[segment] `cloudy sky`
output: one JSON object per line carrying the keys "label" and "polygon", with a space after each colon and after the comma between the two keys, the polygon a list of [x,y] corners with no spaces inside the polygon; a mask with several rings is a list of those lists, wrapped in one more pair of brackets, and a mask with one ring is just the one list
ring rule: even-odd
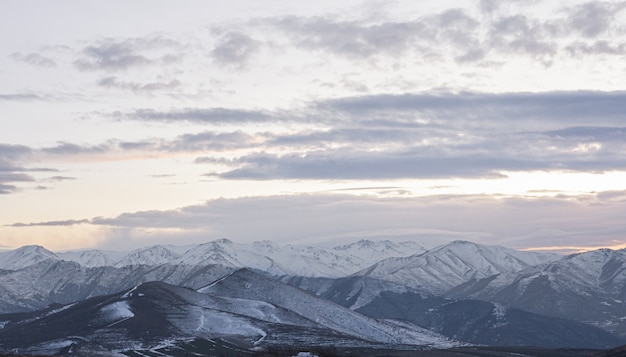
{"label": "cloudy sky", "polygon": [[240,0],[228,1],[119,1],[67,0],[51,2],[4,0],[0,23],[0,248],[39,244],[55,250],[92,248],[122,249],[162,243],[185,244],[226,237],[239,243],[267,239],[282,243],[341,243],[362,239],[416,240],[429,247],[458,238],[515,248],[573,251],[602,247],[626,247],[626,1],[336,1]]}

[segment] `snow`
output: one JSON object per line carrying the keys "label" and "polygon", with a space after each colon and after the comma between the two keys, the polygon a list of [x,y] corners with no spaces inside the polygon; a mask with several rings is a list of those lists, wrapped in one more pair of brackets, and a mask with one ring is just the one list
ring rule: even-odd
{"label": "snow", "polygon": [[54,253],[40,246],[34,245],[30,245],[21,247],[15,250],[0,252],[0,269],[9,270],[19,270],[49,259],[59,259],[59,257]]}
{"label": "snow", "polygon": [[221,336],[232,335],[247,336],[255,340],[257,340],[268,333],[255,326],[251,320],[243,316],[221,311],[208,309],[196,306],[190,306],[183,318],[173,318],[172,321],[175,325],[184,331],[200,336],[213,335]]}
{"label": "snow", "polygon": [[546,264],[560,257],[552,254],[518,251],[502,247],[482,245],[465,241],[455,241],[450,243],[410,257],[396,257],[383,260],[356,274],[387,280],[412,287],[424,289],[432,293],[441,294],[468,281],[486,278],[499,274],[516,273],[537,265]]}
{"label": "snow", "polygon": [[135,286],[127,292],[120,297],[123,298],[129,298],[133,296],[133,292],[135,292],[138,287],[139,286]]}
{"label": "snow", "polygon": [[128,301],[119,301],[106,305],[100,309],[100,313],[102,317],[107,323],[112,323],[107,327],[109,327],[133,317],[134,315]]}
{"label": "snow", "polygon": [[493,315],[495,316],[497,320],[501,320],[505,319],[506,313],[508,309],[506,306],[500,304],[494,303]]}
{"label": "snow", "polygon": [[199,292],[241,299],[256,300],[261,300],[297,313],[322,326],[353,336],[371,341],[396,344],[429,345],[445,345],[454,344],[448,339],[431,332],[427,333],[415,326],[410,327],[396,323],[380,322],[333,303],[329,301],[307,293],[299,289],[260,275],[247,270],[240,270],[216,284],[203,288]]}
{"label": "snow", "polygon": [[182,264],[189,265],[199,265],[218,264],[235,268],[252,268],[266,271],[275,275],[322,276],[339,277],[351,274],[386,258],[412,255],[425,250],[422,246],[414,242],[369,241],[363,240],[347,245],[332,247],[325,247],[290,245],[280,245],[270,241],[259,241],[248,244],[238,244],[223,238],[207,243],[186,246],[158,245],[143,248],[128,252],[97,250],[69,251],[56,254],[37,246],[27,246],[14,250],[0,253],[0,269],[15,270],[23,268],[47,259],[73,261],[85,267],[122,267],[142,265]]}

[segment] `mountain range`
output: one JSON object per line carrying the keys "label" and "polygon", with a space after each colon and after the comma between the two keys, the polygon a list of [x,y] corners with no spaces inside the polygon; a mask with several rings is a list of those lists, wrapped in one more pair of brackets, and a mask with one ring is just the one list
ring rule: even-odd
{"label": "mountain range", "polygon": [[47,354],[100,353],[107,351],[128,355],[140,351],[193,351],[198,348],[238,350],[243,354],[297,346],[312,349],[333,346],[379,350],[450,348],[469,345],[528,346],[583,348],[607,348],[626,343],[626,309],[622,302],[626,293],[626,251],[605,249],[566,256],[534,252],[526,252],[458,240],[429,250],[414,242],[362,241],[335,247],[280,245],[267,241],[241,244],[222,239],[202,244],[186,246],[153,246],[126,252],[92,250],[88,251],[52,252],[40,246],[28,246],[0,253],[0,351]]}

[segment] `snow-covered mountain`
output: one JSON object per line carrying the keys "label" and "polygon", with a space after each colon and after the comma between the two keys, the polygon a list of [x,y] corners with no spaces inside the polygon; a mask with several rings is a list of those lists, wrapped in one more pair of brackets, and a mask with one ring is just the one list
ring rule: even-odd
{"label": "snow-covered mountain", "polygon": [[396,243],[389,241],[373,241],[363,240],[347,245],[332,247],[325,247],[290,245],[280,245],[270,241],[262,241],[245,244],[235,243],[225,238],[201,244],[185,246],[159,245],[147,247],[128,252],[120,252],[100,250],[74,251],[55,253],[38,246],[27,246],[15,250],[0,253],[0,269],[11,270],[18,270],[48,259],[73,261],[86,267],[102,267],[111,266],[120,268],[127,266],[172,264],[199,265],[217,264],[234,268],[251,268],[266,271],[275,275],[319,276],[338,277],[354,273],[385,258],[407,256],[425,251],[422,246],[413,242]]}
{"label": "snow-covered mountain", "polygon": [[[308,301],[316,305],[297,304],[288,309],[272,302],[277,295],[255,296],[244,292],[247,284],[254,284],[257,289],[266,284],[281,283],[258,276],[248,270],[227,276],[222,282],[234,281],[235,285],[214,285],[203,293],[159,282],[147,283],[112,295],[96,297],[72,304],[55,306],[42,311],[22,314],[0,315],[0,351],[34,354],[59,354],[71,352],[81,355],[115,354],[148,355],[169,355],[158,352],[168,348],[178,349],[178,356],[187,352],[185,346],[198,349],[198,344],[205,344],[205,350],[199,355],[207,355],[215,347],[215,340],[228,341],[232,352],[262,353],[272,346],[292,348],[319,346],[337,346],[379,349],[404,348],[397,343],[412,345],[411,349],[457,346],[461,344],[411,324],[378,321],[291,287],[292,291],[286,290],[285,302],[291,297],[295,301]],[[332,311],[332,317],[318,317],[311,314],[314,308],[323,316],[325,311]],[[248,298],[234,298],[229,295],[249,295]],[[225,295],[217,294],[215,290],[221,290]],[[246,279],[244,285],[238,284],[242,279]]]}
{"label": "snow-covered mountain", "polygon": [[[252,268],[272,275],[309,276],[345,276],[392,254],[411,254],[414,248],[420,250],[418,245],[403,243],[360,241],[348,246],[329,248],[307,246],[281,245],[268,241],[240,244],[224,239],[188,246],[158,245],[135,250],[127,253],[95,250],[68,252],[55,254],[40,247],[25,247],[12,251],[2,253],[1,261],[6,271],[0,273],[0,312],[14,312],[41,308],[53,303],[66,303],[104,294],[108,294],[149,281],[160,281],[192,288],[196,288],[208,284],[224,274],[242,268]],[[354,252],[361,252],[364,256],[357,256]]]}
{"label": "snow-covered mountain", "polygon": [[34,245],[29,245],[18,248],[16,250],[0,252],[0,269],[9,270],[16,270],[50,259],[59,260],[60,258],[54,253],[40,246]]}
{"label": "snow-covered mountain", "polygon": [[198,289],[199,292],[239,299],[254,300],[260,300],[294,311],[324,327],[332,329],[348,335],[382,343],[439,346],[453,346],[457,344],[449,339],[416,326],[408,327],[406,325],[391,321],[380,321],[364,316],[344,307],[274,279],[263,276],[247,269],[241,269],[205,287]]}
{"label": "snow-covered mountain", "polygon": [[60,303],[65,304],[99,295],[110,294],[145,282],[160,281],[192,288],[197,288],[205,285],[233,271],[233,269],[217,265],[192,265],[164,264],[156,266],[142,265],[119,267],[86,267],[74,262],[49,259],[19,270],[0,273],[0,312],[14,312],[40,309],[52,303]]}
{"label": "snow-covered mountain", "polygon": [[530,345],[548,347],[608,348],[618,345],[622,342],[619,338],[599,328],[570,320],[535,314],[495,303],[473,300],[449,299],[415,290],[402,285],[362,276],[352,276],[338,279],[294,277],[282,279],[290,284],[304,289],[317,295],[368,316],[380,319],[401,319],[410,321],[451,338],[482,345],[511,346]]}
{"label": "snow-covered mountain", "polygon": [[86,267],[94,267],[113,266],[124,257],[128,253],[115,251],[93,250],[82,250],[80,251],[72,251],[56,253],[57,256],[63,260],[75,262]]}
{"label": "snow-covered mountain", "polygon": [[[354,337],[354,331],[336,326],[339,322],[333,322],[334,309],[325,303],[331,301],[374,318],[413,316],[413,322],[442,333],[451,338],[463,338],[480,344],[490,338],[506,344],[505,335],[513,336],[515,329],[537,328],[546,325],[568,332],[569,340],[547,333],[526,335],[526,342],[546,343],[583,340],[582,335],[597,336],[598,342],[604,338],[590,330],[581,334],[587,328],[553,320],[562,318],[590,324],[626,339],[626,250],[600,250],[567,256],[519,251],[500,247],[457,241],[425,251],[419,244],[363,241],[336,247],[281,245],[268,241],[241,244],[223,239],[202,244],[186,246],[163,245],[147,247],[130,252],[90,251],[54,253],[38,246],[28,246],[0,253],[0,312],[27,312],[56,303],[66,304],[127,289],[145,283],[155,281],[222,295],[233,298],[264,301],[291,311],[300,305],[317,307],[303,313],[305,317],[329,329]],[[398,321],[371,324],[367,317],[359,316],[351,324],[373,341],[383,341],[381,336],[391,331],[406,331],[386,342],[403,343],[417,337]],[[454,330],[454,326],[477,330],[473,338]],[[435,301],[445,301],[444,307],[430,306],[433,311],[419,309]],[[383,305],[405,304],[389,313]],[[314,294],[298,295],[303,291],[277,282],[277,280],[308,291]],[[487,311],[508,311],[499,319]],[[243,291],[236,290],[234,280],[249,288]],[[461,324],[463,318],[484,322]],[[506,323],[509,329],[495,329],[499,323]],[[482,300],[485,305],[467,300]],[[518,315],[517,309],[528,311]],[[425,316],[430,316],[430,320],[419,320]],[[283,295],[293,297],[283,301]]]}
{"label": "snow-covered mountain", "polygon": [[467,282],[486,278],[505,273],[516,273],[528,268],[542,265],[561,258],[561,256],[551,254],[519,251],[497,246],[482,245],[466,241],[454,241],[448,244],[432,249],[420,254],[405,257],[385,259],[355,274],[386,280],[437,294],[443,294],[456,287]]}
{"label": "snow-covered mountain", "polygon": [[599,250],[570,255],[541,267],[530,268],[517,273],[511,281],[510,276],[503,279],[496,277],[487,281],[478,281],[456,292],[456,297],[470,298],[493,301],[549,316],[566,317],[598,326],[622,336],[626,337],[626,268],[626,250],[617,250],[601,249]]}

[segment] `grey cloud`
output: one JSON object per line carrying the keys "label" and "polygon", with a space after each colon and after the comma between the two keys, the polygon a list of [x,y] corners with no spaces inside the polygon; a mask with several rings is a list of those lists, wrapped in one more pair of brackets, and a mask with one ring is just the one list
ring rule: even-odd
{"label": "grey cloud", "polygon": [[492,125],[499,122],[514,123],[520,120],[541,120],[545,125],[546,121],[551,122],[567,123],[572,126],[577,123],[586,124],[591,120],[595,123],[604,123],[621,124],[626,107],[626,92],[609,92],[576,91],[572,92],[514,93],[489,94],[487,93],[429,94],[377,95],[348,97],[318,103],[319,108],[357,115],[404,114],[405,117],[453,120],[470,122],[476,120],[490,120]]}
{"label": "grey cloud", "polygon": [[48,180],[53,181],[61,181],[76,180],[76,178],[75,177],[63,176],[53,176],[49,178],[48,179]]}
{"label": "grey cloud", "polygon": [[60,143],[59,145],[52,147],[42,149],[41,151],[48,154],[59,155],[72,155],[85,154],[102,153],[106,152],[108,148],[107,145],[93,146],[87,146],[70,143]]}
{"label": "grey cloud", "polygon": [[148,37],[144,38],[112,39],[103,40],[96,44],[84,48],[81,53],[82,57],[74,61],[74,64],[79,70],[90,71],[102,70],[107,71],[117,71],[154,64],[166,65],[177,62],[180,58],[180,53],[178,50],[183,47],[179,42],[174,40],[160,37]]}
{"label": "grey cloud", "polygon": [[237,69],[243,69],[249,63],[252,58],[260,49],[260,43],[244,33],[232,31],[223,34],[219,40],[219,42],[211,52],[211,56],[217,63]]}
{"label": "grey cloud", "polygon": [[41,95],[34,93],[0,93],[0,101],[23,101],[40,100],[47,99]]}
{"label": "grey cloud", "polygon": [[56,63],[51,59],[36,53],[23,54],[19,52],[17,52],[10,55],[9,57],[15,60],[37,66],[46,67],[55,67]]}
{"label": "grey cloud", "polygon": [[17,187],[13,185],[8,185],[0,182],[0,195],[13,193],[14,192],[17,190]]}
{"label": "grey cloud", "polygon": [[31,223],[16,223],[6,226],[13,227],[23,227],[46,226],[70,226],[89,223],[89,220],[84,219],[82,220],[69,220],[51,221]]}
{"label": "grey cloud", "polygon": [[[509,152],[496,152],[487,142],[484,146],[478,145],[473,149],[493,149],[493,153],[476,153],[445,147],[441,148],[433,147],[417,148],[413,150],[376,153],[365,151],[342,151],[336,150],[314,151],[301,155],[286,155],[280,156],[262,153],[241,157],[233,162],[241,167],[219,174],[224,179],[254,179],[259,180],[280,179],[372,179],[435,178],[466,177],[501,178],[500,171],[541,170],[577,170],[586,171],[621,170],[626,169],[626,159],[620,158],[617,152],[607,156],[582,153],[558,153],[550,156],[542,155],[541,148],[536,148],[536,152],[509,149]],[[506,142],[499,142],[498,145],[504,146]]]}
{"label": "grey cloud", "polygon": [[31,149],[25,146],[19,145],[14,145],[0,144],[0,194],[9,194],[18,190],[18,187],[13,183],[30,182],[34,181],[33,177],[25,173],[31,170],[18,166],[21,161],[32,153]]}
{"label": "grey cloud", "polygon": [[594,140],[617,140],[621,141],[626,139],[626,127],[609,127],[587,126],[583,126],[579,127],[570,127],[558,130],[548,131],[544,133],[551,136],[566,137],[588,138]]}
{"label": "grey cloud", "polygon": [[516,53],[529,54],[534,57],[543,58],[547,60],[554,56],[558,52],[559,46],[549,34],[546,29],[544,24],[535,19],[530,19],[523,15],[516,15],[499,19],[493,23],[490,35],[489,42],[490,47],[497,50]]}
{"label": "grey cloud", "polygon": [[569,9],[570,15],[570,28],[585,37],[590,38],[594,38],[606,33],[615,18],[616,14],[626,7],[626,3],[622,2],[618,3],[611,3],[596,1],[590,1]]}
{"label": "grey cloud", "polygon": [[[626,92],[574,92],[520,93],[487,94],[483,93],[436,93],[356,96],[315,102],[291,117],[287,111],[280,116],[294,118],[321,118],[319,128],[290,133],[205,132],[183,135],[168,141],[120,143],[122,149],[169,151],[205,152],[196,158],[195,163],[228,165],[233,169],[210,175],[231,179],[276,179],[281,178],[338,179],[406,178],[421,177],[498,177],[499,172],[507,170],[590,170],[595,171],[620,170],[625,168],[626,137],[623,126],[623,114],[626,110]],[[222,123],[226,117],[235,116],[235,123],[272,121],[274,117],[261,115],[257,112],[189,109],[169,112],[145,112],[141,114],[150,120],[172,121],[187,120]],[[253,150],[258,153],[227,160],[217,153],[230,150]],[[288,149],[292,154],[279,156],[271,153],[278,149]]]}
{"label": "grey cloud", "polygon": [[214,124],[230,124],[239,123],[262,122],[272,118],[271,114],[264,111],[240,109],[218,108],[184,108],[186,109],[174,110],[165,112],[163,111],[157,111],[150,109],[140,109],[130,113],[115,113],[114,115],[118,117],[126,117],[131,119],[148,121],[165,122],[192,122]]}
{"label": "grey cloud", "polygon": [[5,160],[15,159],[29,155],[32,153],[32,149],[26,146],[22,145],[16,145],[0,144],[0,160],[4,159]]}
{"label": "grey cloud", "polygon": [[286,33],[297,46],[308,49],[329,51],[336,54],[357,58],[366,58],[382,54],[389,55],[398,55],[413,51],[420,53],[424,57],[438,55],[441,50],[434,50],[434,46],[451,46],[459,52],[459,56],[477,46],[478,42],[476,31],[479,25],[478,21],[466,14],[463,10],[453,9],[440,14],[428,16],[411,21],[397,22],[370,23],[362,21],[342,21],[331,18],[317,17],[308,18],[291,16],[271,20],[272,24]]}
{"label": "grey cloud", "polygon": [[626,110],[626,92],[571,91],[569,92],[556,92],[482,93],[478,92],[399,94],[382,94],[348,97],[312,102],[305,108],[272,112],[261,110],[221,108],[186,108],[161,111],[142,109],[127,113],[116,112],[111,115],[120,120],[126,119],[153,122],[190,122],[220,125],[233,124],[275,122],[294,122],[339,126],[350,124],[392,126],[420,125],[421,120],[445,120],[445,126],[451,126],[449,121],[482,124],[487,120],[492,124],[514,124],[521,121],[545,123],[566,123],[570,126],[585,125],[592,119],[594,123],[617,124],[622,122],[623,114]]}
{"label": "grey cloud", "polygon": [[380,52],[400,53],[408,49],[418,33],[426,30],[425,26],[419,23],[406,22],[402,23],[389,23],[369,25],[357,22],[341,22],[319,17],[313,18],[285,17],[275,23],[292,36],[298,45],[308,48],[329,50],[335,53],[353,56],[371,56]]}
{"label": "grey cloud", "polygon": [[111,76],[113,77],[105,77],[98,81],[97,85],[102,87],[120,89],[125,90],[129,90],[136,93],[149,93],[161,91],[168,91],[176,89],[181,86],[181,82],[174,79],[168,82],[153,82],[143,83],[124,81],[120,81],[117,77]]}
{"label": "grey cloud", "polygon": [[478,6],[481,11],[485,13],[492,13],[496,11],[499,7],[499,3],[501,3],[497,0],[479,0]]}
{"label": "grey cloud", "polygon": [[622,190],[624,191],[609,191],[601,192],[597,194],[598,199],[605,201],[617,200],[621,201],[626,202],[626,190]]}
{"label": "grey cloud", "polygon": [[612,44],[607,41],[601,40],[590,43],[581,42],[579,41],[572,43],[565,48],[572,56],[588,55],[599,54],[622,55],[626,54],[626,44],[622,43],[618,44]]}
{"label": "grey cloud", "polygon": [[251,136],[240,131],[223,133],[215,132],[203,132],[195,134],[185,134],[178,137],[174,140],[166,144],[168,150],[186,150],[190,151],[199,150],[214,150],[218,151],[230,149],[239,149],[253,147],[259,144],[254,142],[258,139],[264,140],[261,136]]}
{"label": "grey cloud", "polygon": [[[625,3],[588,2],[574,7],[562,8],[547,18],[518,14],[512,16],[498,10],[508,4],[486,0],[477,3],[479,11],[488,16],[475,17],[470,12],[454,9],[405,21],[373,22],[369,20],[343,20],[336,17],[304,17],[290,16],[268,19],[262,23],[287,35],[292,44],[300,48],[313,51],[320,51],[359,60],[383,56],[397,60],[413,61],[415,57],[430,61],[434,59],[453,59],[459,63],[481,63],[492,66],[493,61],[489,61],[491,55],[496,55],[495,61],[503,60],[498,55],[513,56],[528,56],[549,66],[557,61],[559,54],[569,54],[576,49],[578,55],[616,55],[621,53],[622,44],[620,39],[623,34],[616,22],[616,15],[626,7]],[[613,39],[599,38],[609,32],[614,33]],[[589,41],[605,41],[593,44]],[[520,4],[528,2],[514,1]]]}
{"label": "grey cloud", "polygon": [[[176,228],[180,231],[170,239],[197,239],[199,243],[210,237],[224,237],[243,242],[271,238],[277,242],[306,243],[341,237],[388,236],[401,232],[404,239],[409,238],[430,244],[439,244],[453,236],[463,236],[474,241],[520,248],[553,245],[611,245],[612,240],[622,241],[624,229],[623,220],[610,217],[623,217],[625,201],[580,201],[564,198],[507,199],[482,196],[446,196],[381,198],[338,194],[306,194],[212,200],[200,205],[189,206],[174,210],[132,212],[109,218],[95,218],[87,221],[91,224],[129,230],[145,228],[157,228],[153,236],[141,239],[159,239],[158,228]],[[85,224],[85,219],[39,223],[47,225]],[[19,226],[36,226],[38,223],[20,223]],[[556,235],[549,232],[561,232]]]}

